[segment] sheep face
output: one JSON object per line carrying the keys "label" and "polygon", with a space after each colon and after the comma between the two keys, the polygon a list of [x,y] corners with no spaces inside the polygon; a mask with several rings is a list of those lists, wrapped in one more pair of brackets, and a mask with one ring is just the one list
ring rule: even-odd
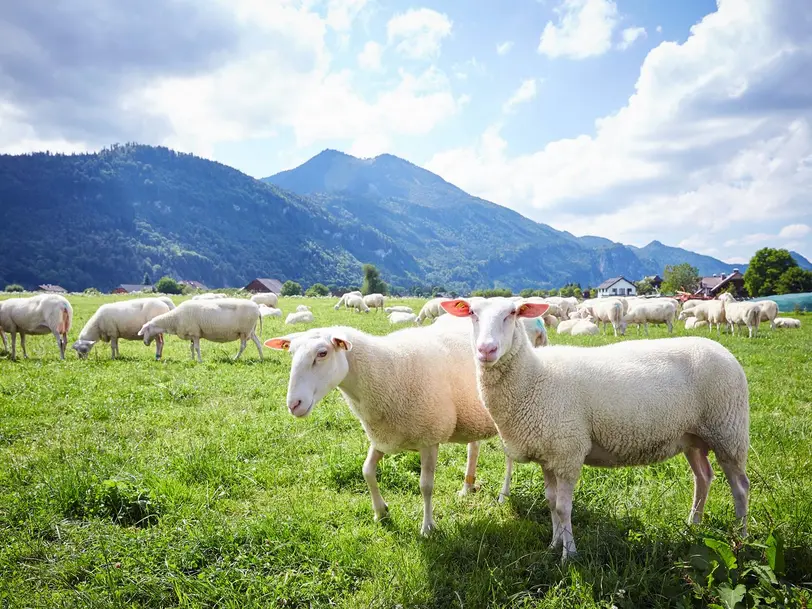
{"label": "sheep face", "polygon": [[316,330],[267,340],[264,345],[272,349],[289,351],[292,356],[291,369],[286,400],[289,411],[296,417],[305,417],[311,412],[312,408],[343,381],[350,369],[345,352],[352,349],[352,343],[344,337],[334,332],[326,333]]}
{"label": "sheep face", "polygon": [[139,331],[138,335],[143,337],[144,344],[148,346],[156,335],[160,335],[165,334],[166,330],[157,326],[153,321],[148,321],[150,322],[145,323]]}
{"label": "sheep face", "polygon": [[513,343],[517,319],[521,317],[535,318],[543,315],[549,308],[548,303],[516,302],[506,298],[492,298],[490,299],[474,300],[458,299],[441,303],[442,308],[451,315],[471,318],[476,360],[485,365],[495,364],[505,352],[509,351]]}
{"label": "sheep face", "polygon": [[72,347],[77,353],[79,359],[87,359],[89,353],[96,341],[84,340],[80,339],[75,341]]}

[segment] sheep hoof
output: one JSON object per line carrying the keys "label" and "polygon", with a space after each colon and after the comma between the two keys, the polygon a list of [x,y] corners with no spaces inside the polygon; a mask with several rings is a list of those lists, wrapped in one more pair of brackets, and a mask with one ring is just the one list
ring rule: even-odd
{"label": "sheep hoof", "polygon": [[420,532],[422,536],[427,537],[429,536],[431,532],[435,529],[435,523],[432,521],[422,525]]}
{"label": "sheep hoof", "polygon": [[509,494],[505,494],[500,492],[498,496],[497,502],[500,504],[504,504],[507,500],[509,498]]}
{"label": "sheep hoof", "polygon": [[379,512],[376,511],[374,518],[375,521],[378,522],[388,519],[390,515],[388,505],[385,503],[383,509]]}
{"label": "sheep hoof", "polygon": [[463,488],[458,492],[458,496],[462,497],[476,492],[480,490],[481,486],[480,484],[464,484]]}

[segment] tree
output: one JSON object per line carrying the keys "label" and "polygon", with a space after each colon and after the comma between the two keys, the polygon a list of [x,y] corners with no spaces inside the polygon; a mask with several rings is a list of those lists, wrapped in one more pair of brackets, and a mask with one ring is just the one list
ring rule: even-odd
{"label": "tree", "polygon": [[365,295],[374,293],[387,294],[387,285],[380,277],[380,273],[374,265],[370,264],[364,264],[363,267],[364,278],[361,288],[361,292]]}
{"label": "tree", "polygon": [[5,292],[24,292],[24,289],[22,285],[18,284],[10,284],[5,287]]}
{"label": "tree", "polygon": [[323,296],[327,296],[329,293],[329,288],[323,284],[319,283],[315,283],[309,287],[305,293],[305,295],[310,297]]}
{"label": "tree", "polygon": [[797,267],[797,263],[787,249],[762,248],[754,254],[744,275],[745,286],[751,297],[768,296],[777,293],[778,285],[781,276],[790,269]]}
{"label": "tree", "polygon": [[174,279],[168,276],[164,276],[157,281],[153,288],[155,292],[166,294],[182,294],[182,286]]}
{"label": "tree", "polygon": [[291,280],[286,280],[282,286],[281,292],[281,296],[287,296],[302,295],[302,288],[300,284]]}
{"label": "tree", "polygon": [[664,273],[664,277],[662,285],[662,291],[666,293],[673,293],[680,291],[695,293],[699,287],[700,279],[697,268],[692,266],[688,263],[683,263],[678,265],[666,265]]}
{"label": "tree", "polygon": [[649,294],[654,293],[655,289],[651,283],[648,279],[645,278],[635,283],[636,290],[638,295],[645,295]]}
{"label": "tree", "polygon": [[142,280],[142,285],[152,285],[152,282],[150,277],[148,273],[146,271]]}
{"label": "tree", "polygon": [[776,284],[776,294],[782,294],[812,292],[812,272],[796,266],[786,270],[781,276]]}

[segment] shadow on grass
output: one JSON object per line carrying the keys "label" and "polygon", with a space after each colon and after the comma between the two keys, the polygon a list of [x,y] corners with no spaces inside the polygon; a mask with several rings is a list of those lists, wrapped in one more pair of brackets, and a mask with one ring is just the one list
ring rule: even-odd
{"label": "shadow on grass", "polygon": [[526,606],[548,606],[607,606],[626,607],[673,606],[689,589],[674,566],[675,558],[686,553],[690,545],[688,540],[658,540],[643,537],[643,524],[635,518],[615,518],[610,511],[596,512],[583,506],[574,505],[573,526],[579,554],[565,565],[561,565],[561,550],[548,548],[552,533],[549,512],[546,501],[533,496],[520,495],[512,497],[503,509],[514,512],[510,520],[497,522],[489,518],[480,518],[460,523],[447,531],[439,530],[422,544],[433,597],[433,607]]}

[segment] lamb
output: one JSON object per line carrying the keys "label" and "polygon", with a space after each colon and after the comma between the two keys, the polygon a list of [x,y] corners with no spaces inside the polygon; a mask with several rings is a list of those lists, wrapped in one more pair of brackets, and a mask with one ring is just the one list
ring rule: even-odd
{"label": "lamb", "polygon": [[382,312],[384,308],[384,304],[385,298],[382,294],[378,293],[372,293],[374,294],[369,294],[363,297],[363,301],[366,306],[371,309],[376,309],[376,312]]}
{"label": "lamb", "polygon": [[347,308],[353,309],[358,313],[362,312],[367,313],[369,312],[369,308],[365,303],[363,298],[356,295],[352,295],[345,300],[345,304]]}
{"label": "lamb", "polygon": [[389,320],[391,324],[408,323],[416,323],[416,315],[413,313],[408,313],[396,311],[389,314]]}
{"label": "lamb", "polygon": [[[89,353],[93,346],[100,340],[111,343],[111,358],[115,359],[119,354],[118,340],[140,340],[139,331],[145,323],[157,316],[171,311],[164,300],[159,298],[139,298],[130,300],[101,305],[83,327],[78,338],[72,346],[77,353],[80,359],[87,359]],[[164,343],[163,336],[159,333],[156,337],[156,348],[155,359],[160,360]]]}
{"label": "lamb", "polygon": [[271,307],[276,308],[278,304],[278,295],[272,292],[267,293],[258,293],[251,296],[250,300],[255,303],[259,305],[265,305]]}
{"label": "lamb", "polygon": [[[265,344],[268,348],[291,351],[292,359],[286,402],[289,410],[296,417],[306,417],[319,401],[337,386],[352,412],[359,420],[371,444],[362,471],[370,492],[376,521],[388,516],[388,507],[380,493],[376,478],[376,465],[384,455],[417,450],[421,458],[420,489],[425,504],[421,532],[425,536],[435,527],[432,506],[432,496],[439,443],[468,443],[466,471],[461,496],[474,490],[479,441],[496,435],[497,429],[478,395],[468,323],[452,323],[403,329],[384,336],[374,336],[349,327],[316,328],[309,331],[266,340]],[[508,459],[502,496],[508,496],[512,462]]]}
{"label": "lamb", "polygon": [[302,323],[311,323],[315,320],[312,312],[308,311],[297,311],[289,314],[286,318],[285,324],[292,325]]}
{"label": "lamb", "polygon": [[645,465],[664,461],[683,451],[694,473],[694,498],[689,521],[700,523],[713,474],[707,453],[712,449],[730,484],[736,512],[745,536],[749,485],[746,468],[749,439],[749,411],[747,378],[735,357],[716,341],[696,336],[625,342],[590,348],[556,346],[532,350],[524,332],[515,332],[517,318],[541,316],[546,310],[543,304],[517,304],[501,299],[472,303],[460,298],[442,305],[452,315],[471,318],[471,337],[474,348],[480,394],[502,437],[507,455],[519,462],[534,461],[542,466],[553,527],[553,545],[563,544],[563,560],[576,553],[571,521],[573,491],[584,465],[611,467]]}
{"label": "lamb", "polygon": [[573,336],[599,335],[599,327],[594,323],[586,319],[580,319],[572,328],[570,333]]}
{"label": "lamb", "polygon": [[348,292],[342,295],[339,300],[334,306],[334,309],[337,310],[343,305],[347,306],[346,301],[349,297],[354,296],[362,297],[364,295],[359,291],[351,291],[353,292]]}
{"label": "lamb", "polygon": [[162,334],[174,334],[184,340],[190,340],[190,348],[193,361],[196,353],[198,361],[203,362],[200,350],[200,338],[215,342],[228,342],[240,339],[240,348],[234,359],[238,359],[246,348],[248,338],[256,344],[261,361],[263,356],[261,343],[255,331],[258,318],[262,333],[262,318],[257,304],[249,300],[237,298],[218,299],[187,300],[173,310],[154,317],[143,325],[137,334],[143,337],[145,345],[149,345],[153,337]]}
{"label": "lamb", "polygon": [[424,304],[417,317],[417,323],[420,324],[426,319],[432,320],[445,314],[445,310],[442,308],[441,303],[450,300],[445,298],[433,298]]}
{"label": "lamb", "polygon": [[73,308],[67,299],[60,295],[54,294],[40,294],[35,296],[24,298],[12,298],[4,301],[0,313],[0,327],[11,334],[11,359],[16,361],[16,335],[20,333],[20,342],[23,353],[23,357],[27,359],[25,335],[41,335],[51,333],[55,336],[60,352],[60,359],[64,361],[67,344],[67,335],[71,327],[73,316]]}
{"label": "lamb", "polygon": [[782,328],[800,328],[801,326],[800,320],[794,318],[780,317],[775,319],[775,327]]}
{"label": "lamb", "polygon": [[296,311],[299,312],[303,312],[310,311],[310,307],[306,305],[301,304],[296,307]]}
{"label": "lamb", "polygon": [[228,297],[226,294],[216,293],[205,293],[201,294],[193,295],[192,300],[207,300],[220,299],[224,299]]}
{"label": "lamb", "polygon": [[759,303],[747,302],[736,302],[731,300],[722,300],[725,317],[731,333],[735,335],[735,329],[737,325],[745,325],[748,329],[748,337],[751,338],[757,334],[758,328],[760,322],[761,310]]}
{"label": "lamb", "polygon": [[631,304],[629,311],[623,318],[624,325],[632,323],[637,324],[638,334],[642,323],[646,336],[648,336],[648,323],[665,323],[669,333],[673,333],[673,324],[676,314],[676,306],[672,303],[666,300],[658,302],[643,302]]}
{"label": "lamb", "polygon": [[699,320],[695,317],[688,317],[685,321],[685,329],[687,330],[694,329],[698,329],[709,325],[707,321],[703,320]]}
{"label": "lamb", "polygon": [[409,313],[413,313],[413,308],[406,306],[399,305],[395,306],[387,307],[384,310],[386,314],[396,312]]}
{"label": "lamb", "polygon": [[606,330],[606,324],[611,323],[615,336],[618,336],[618,329],[621,335],[625,334],[625,326],[623,319],[625,313],[621,299],[613,298],[608,298],[592,304],[591,307],[592,314],[597,321],[603,322],[604,333]]}

